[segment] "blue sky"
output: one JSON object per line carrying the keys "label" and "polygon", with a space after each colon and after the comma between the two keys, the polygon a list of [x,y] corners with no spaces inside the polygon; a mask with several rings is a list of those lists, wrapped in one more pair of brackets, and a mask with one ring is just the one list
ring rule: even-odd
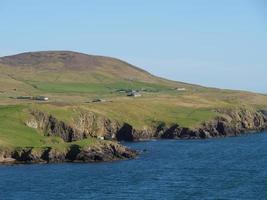
{"label": "blue sky", "polygon": [[175,80],[223,88],[248,90],[267,93],[267,5],[266,0],[157,0],[59,0],[0,0],[0,56],[8,55],[28,51],[51,50],[73,50],[90,54],[105,55],[123,59],[145,69],[154,74]]}

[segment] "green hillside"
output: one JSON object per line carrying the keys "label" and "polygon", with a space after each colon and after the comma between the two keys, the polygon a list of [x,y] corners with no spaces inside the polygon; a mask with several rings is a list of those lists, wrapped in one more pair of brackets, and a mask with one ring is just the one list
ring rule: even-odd
{"label": "green hillside", "polygon": [[[224,90],[171,81],[154,76],[147,72],[118,59],[106,57],[89,55],[65,51],[33,52],[0,58],[0,145],[11,146],[39,146],[61,144],[66,145],[60,138],[47,138],[38,130],[26,126],[25,122],[32,117],[29,114],[31,110],[39,110],[46,113],[51,114],[61,120],[70,124],[75,123],[76,116],[83,112],[91,112],[119,122],[125,122],[139,129],[150,127],[159,122],[170,124],[176,123],[186,127],[193,127],[198,125],[202,122],[211,120],[218,114],[217,109],[245,107],[253,109],[267,108],[267,96],[248,92]],[[45,96],[50,99],[46,102],[16,98],[23,96]],[[128,97],[126,93],[132,90],[139,91],[142,97]],[[93,99],[104,99],[104,102],[92,103]]]}

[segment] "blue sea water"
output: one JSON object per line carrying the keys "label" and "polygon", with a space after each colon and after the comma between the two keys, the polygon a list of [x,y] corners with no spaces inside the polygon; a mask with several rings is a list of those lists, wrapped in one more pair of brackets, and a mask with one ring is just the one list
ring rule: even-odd
{"label": "blue sea water", "polygon": [[56,200],[99,199],[103,200],[108,199],[112,200],[119,199],[157,199],[164,200],[197,199],[247,200],[267,199],[267,133],[237,137],[203,140],[166,140],[134,143],[126,144],[132,148],[142,150],[147,149],[135,160],[114,162],[110,163],[86,164],[48,164],[5,166],[0,166],[0,200]]}

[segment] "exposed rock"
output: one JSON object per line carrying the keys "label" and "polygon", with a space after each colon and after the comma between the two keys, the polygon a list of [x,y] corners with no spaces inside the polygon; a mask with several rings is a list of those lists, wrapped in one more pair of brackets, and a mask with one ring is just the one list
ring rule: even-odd
{"label": "exposed rock", "polygon": [[38,128],[38,123],[35,119],[31,119],[31,120],[26,121],[26,123],[25,123],[28,127],[36,129]]}
{"label": "exposed rock", "polygon": [[[154,138],[169,139],[189,139],[233,136],[248,132],[262,131],[267,129],[267,111],[263,110],[257,111],[243,109],[237,110],[218,110],[219,116],[213,120],[204,123],[193,129],[181,127],[177,124],[168,126],[163,122],[158,123],[157,127],[139,129],[135,129],[132,125],[126,123],[122,124],[104,117],[99,117],[92,113],[82,113],[77,120],[75,125],[70,125],[42,112],[37,111],[31,112],[35,118],[26,123],[28,126],[41,129],[46,136],[58,136],[64,139],[65,142],[70,142],[87,138],[88,137],[100,137],[104,139],[130,141],[145,140]],[[85,147],[73,144],[63,151],[49,147],[43,148],[18,148],[12,151],[7,151],[0,150],[0,163],[45,163],[68,162],[94,162],[109,161],[133,158],[137,156],[137,152],[129,149],[115,142],[98,140],[96,144]]]}
{"label": "exposed rock", "polygon": [[66,155],[66,159],[73,162],[74,161],[75,161],[78,155],[81,151],[81,147],[79,145],[73,144],[75,145],[71,145],[69,149],[69,150]]}
{"label": "exposed rock", "polygon": [[162,131],[163,131],[161,135],[161,138],[170,139],[174,139],[180,136],[180,135],[182,131],[182,129],[178,126],[180,125],[175,124],[166,129],[164,130],[163,128]]}
{"label": "exposed rock", "polygon": [[86,137],[83,132],[80,131],[74,128],[62,121],[57,120],[56,118],[51,115],[48,115],[42,112],[38,111],[33,111],[32,114],[35,117],[38,124],[38,128],[42,130],[43,131],[45,136],[56,136],[60,137],[66,142],[70,142],[83,139],[86,138]]}
{"label": "exposed rock", "polygon": [[99,148],[93,148],[89,147],[80,151],[75,152],[77,153],[75,160],[77,162],[92,162],[111,161],[118,160],[131,159],[136,157],[137,153],[138,152],[136,152],[116,143],[103,143],[103,145],[98,147]]}
{"label": "exposed rock", "polygon": [[104,137],[110,139],[114,139],[116,138],[115,133],[119,130],[120,126],[120,125],[117,121],[113,121],[102,116],[99,116],[91,112],[82,112],[79,117],[74,120],[73,125],[74,129],[75,129],[82,133],[85,137],[89,136],[94,137],[99,137],[97,136]]}
{"label": "exposed rock", "polygon": [[133,129],[133,140],[136,141],[148,140],[152,138],[154,138],[157,136],[155,135],[156,133],[154,128],[144,128],[142,129]]}
{"label": "exposed rock", "polygon": [[199,127],[195,129],[183,128],[178,128],[178,125],[166,130],[162,136],[162,138],[179,138],[186,139],[203,138],[220,137],[229,136],[233,136],[248,132],[259,132],[267,129],[267,118],[266,111],[252,111],[244,109],[238,110],[227,110],[219,111],[221,115],[220,117],[216,117],[213,121],[203,123]]}
{"label": "exposed rock", "polygon": [[116,139],[116,135],[122,127],[117,121],[113,121],[101,116],[98,116],[91,112],[85,113],[81,113],[79,117],[75,119],[71,125],[57,119],[53,116],[39,111],[32,111],[32,114],[35,118],[38,124],[38,128],[42,130],[46,136],[58,136],[62,138],[66,142],[70,142],[85,139],[89,137],[103,137],[111,140]]}
{"label": "exposed rock", "polygon": [[[134,140],[137,140],[151,138],[174,139],[190,139],[219,137],[232,136],[238,135],[243,133],[252,132],[259,132],[267,129],[267,111],[256,111],[245,109],[235,110],[219,110],[217,115],[220,115],[213,120],[204,123],[193,129],[184,127],[180,127],[177,123],[170,126],[167,126],[164,122],[160,122],[157,127],[153,129],[147,130],[147,132],[143,131],[144,134],[140,134],[141,137],[134,137]],[[133,136],[138,130],[133,129]]]}
{"label": "exposed rock", "polygon": [[44,162],[43,158],[43,154],[46,150],[46,148],[38,150],[31,147],[27,148],[17,148],[15,151],[11,152],[11,158],[16,159],[14,160],[18,162],[31,163],[37,163]]}
{"label": "exposed rock", "polygon": [[218,110],[219,117],[217,117],[213,120],[203,123],[199,127],[192,129],[185,127],[181,127],[177,124],[167,126],[164,122],[160,122],[154,127],[139,129],[134,128],[133,126],[127,123],[121,124],[114,120],[107,119],[106,117],[100,116],[90,112],[81,113],[79,117],[75,119],[73,125],[66,124],[65,122],[57,120],[55,117],[36,111],[32,113],[35,117],[39,128],[44,131],[45,135],[50,136],[58,136],[64,139],[64,141],[69,142],[84,139],[90,137],[103,138],[108,140],[129,141],[148,140],[153,138],[174,139],[183,139],[206,138],[216,137],[233,136],[246,132],[257,131],[261,131],[267,129],[267,111],[262,110],[258,111],[254,111],[246,109],[240,109],[232,110]]}
{"label": "exposed rock", "polygon": [[116,139],[119,141],[132,141],[134,140],[133,131],[133,127],[130,125],[126,123],[118,130],[118,131],[116,135]]}
{"label": "exposed rock", "polygon": [[24,148],[18,148],[12,151],[8,152],[0,152],[0,164],[11,163],[48,163],[71,162],[84,162],[86,163],[91,162],[112,161],[119,160],[132,159],[137,156],[137,152],[133,150],[127,148],[119,144],[114,142],[110,142],[106,141],[107,142],[100,142],[95,145],[82,148],[78,145],[72,144],[68,149],[61,151],[50,147],[42,148],[34,148],[30,147]]}
{"label": "exposed rock", "polygon": [[11,163],[15,161],[15,159],[11,158],[11,153],[8,151],[6,151],[0,150],[0,163]]}

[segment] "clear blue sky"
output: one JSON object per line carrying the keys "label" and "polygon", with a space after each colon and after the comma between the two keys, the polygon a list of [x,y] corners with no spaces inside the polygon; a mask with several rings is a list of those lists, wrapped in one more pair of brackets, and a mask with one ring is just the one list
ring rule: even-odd
{"label": "clear blue sky", "polygon": [[154,74],[176,80],[223,88],[242,89],[267,93],[267,1],[263,0],[150,0],[9,0],[0,0],[0,56],[8,55],[28,51],[51,50],[71,50],[83,52],[90,54],[107,55],[123,59],[147,70]]}

